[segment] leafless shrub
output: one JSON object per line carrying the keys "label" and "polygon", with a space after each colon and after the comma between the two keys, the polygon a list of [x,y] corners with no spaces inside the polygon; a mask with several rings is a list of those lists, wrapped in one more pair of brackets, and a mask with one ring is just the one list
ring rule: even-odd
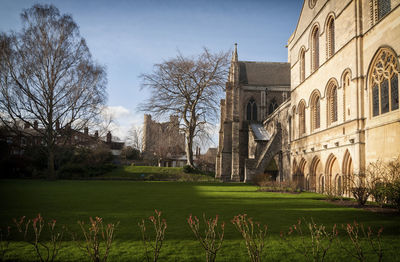
{"label": "leafless shrub", "polygon": [[[281,239],[285,241],[292,249],[304,256],[306,260],[310,261],[321,262],[325,260],[328,252],[338,235],[336,224],[332,227],[332,231],[327,231],[325,225],[318,225],[313,221],[306,223],[309,235],[303,231],[303,226],[300,218],[297,224],[291,226],[286,234],[281,231]],[[296,239],[300,237],[300,241]]]}
{"label": "leafless shrub", "polygon": [[85,250],[87,254],[91,261],[98,262],[103,261],[103,262],[107,261],[108,257],[115,235],[115,230],[119,223],[115,224],[108,224],[104,227],[102,218],[98,217],[95,218],[89,217],[90,222],[87,227],[83,221],[77,221],[82,231],[84,238],[84,246],[82,247],[78,241],[78,245]]}
{"label": "leafless shrub", "polygon": [[[155,262],[158,260],[164,239],[167,226],[166,220],[161,218],[162,212],[155,210],[155,216],[150,216],[149,219],[153,226],[155,233],[154,241],[150,239],[152,238],[146,233],[146,224],[144,218],[139,225],[142,235],[142,239],[145,249],[145,255],[147,262],[151,261]],[[152,250],[152,255],[151,253]]]}
{"label": "leafless shrub", "polygon": [[342,225],[342,228],[344,228],[351,243],[350,246],[346,244],[339,240],[339,244],[342,249],[348,254],[356,259],[361,262],[367,261],[365,248],[369,245],[375,255],[376,255],[379,262],[383,260],[384,251],[382,247],[381,235],[383,231],[383,227],[381,227],[375,234],[372,230],[370,226],[366,231],[363,225],[357,223],[355,220],[353,224]]}
{"label": "leafless shrub", "polygon": [[13,220],[19,233],[23,234],[23,239],[34,247],[37,256],[40,261],[54,261],[57,256],[62,244],[62,239],[65,231],[65,227],[62,227],[61,230],[56,230],[56,220],[52,220],[47,223],[51,241],[47,242],[41,239],[42,232],[45,228],[45,222],[42,216],[38,214],[39,215],[31,220],[25,220],[25,215],[18,220],[15,219]]}
{"label": "leafless shrub", "polygon": [[204,235],[200,232],[200,224],[199,219],[195,216],[190,215],[187,221],[190,228],[204,249],[206,254],[206,262],[214,262],[216,259],[217,253],[221,248],[224,236],[224,227],[226,223],[222,222],[220,231],[217,233],[218,223],[218,215],[214,218],[206,218],[204,214],[203,215],[204,223],[206,227]]}
{"label": "leafless shrub", "polygon": [[236,228],[241,234],[245,242],[249,257],[252,262],[260,262],[262,257],[262,253],[265,245],[265,241],[267,233],[267,225],[262,226],[259,222],[253,222],[252,218],[248,218],[246,214],[239,214],[233,218],[232,222]]}

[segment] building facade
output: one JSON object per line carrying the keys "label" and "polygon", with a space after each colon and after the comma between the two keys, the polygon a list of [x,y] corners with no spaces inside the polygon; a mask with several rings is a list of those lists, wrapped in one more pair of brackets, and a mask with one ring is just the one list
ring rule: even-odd
{"label": "building facade", "polygon": [[[275,118],[267,117],[262,124],[266,130],[271,123],[279,123],[287,126],[281,134],[281,139],[286,140],[289,148],[290,168],[284,168],[280,171],[288,178],[297,181],[299,186],[308,190],[322,192],[332,188],[342,195],[346,187],[345,177],[364,170],[369,164],[379,159],[385,161],[392,159],[400,154],[399,74],[400,70],[399,58],[400,50],[400,0],[305,0],[301,12],[296,29],[288,41],[288,61],[290,65],[290,102],[274,112]],[[266,143],[265,147],[271,147],[275,143]]]}
{"label": "building facade", "polygon": [[[258,131],[263,129],[262,122],[268,115],[273,113],[280,104],[289,98],[290,94],[290,86],[289,63],[258,62],[240,61],[238,59],[237,47],[235,46],[229,71],[228,80],[226,84],[226,99],[221,100],[221,109],[219,139],[219,143],[216,164],[216,177],[226,181],[244,181],[245,177],[245,161],[249,156],[248,142],[250,133],[261,134]],[[265,140],[261,136],[260,140]]]}

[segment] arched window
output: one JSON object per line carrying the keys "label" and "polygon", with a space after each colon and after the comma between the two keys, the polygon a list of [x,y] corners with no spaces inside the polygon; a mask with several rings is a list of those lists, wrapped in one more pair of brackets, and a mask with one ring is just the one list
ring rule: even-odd
{"label": "arched window", "polygon": [[273,98],[270,103],[269,108],[268,114],[269,114],[273,113],[278,106],[278,105],[275,98]]}
{"label": "arched window", "polygon": [[382,48],[377,54],[373,61],[370,73],[371,99],[372,109],[371,107],[372,116],[376,116],[395,110],[399,109],[399,91],[398,87],[399,83],[399,67],[396,55],[390,50],[386,48]]}
{"label": "arched window", "polygon": [[296,108],[297,107],[293,106],[292,113],[292,117],[291,119],[292,123],[291,127],[292,125],[292,140],[294,140],[296,135],[296,131],[295,133],[296,127],[296,119],[295,121],[296,113]]}
{"label": "arched window", "polygon": [[300,69],[300,83],[302,83],[305,79],[305,51],[303,47],[300,51],[299,59]]}
{"label": "arched window", "polygon": [[316,91],[312,96],[311,103],[311,130],[313,131],[316,129],[320,128],[320,98]]}
{"label": "arched window", "polygon": [[337,84],[333,81],[331,81],[328,85],[328,99],[327,97],[328,103],[328,125],[329,125],[337,121],[338,120],[337,99]]}
{"label": "arched window", "polygon": [[247,118],[245,118],[249,121],[253,121],[251,120],[257,121],[257,106],[255,101],[252,97],[248,102],[246,110],[247,112]]}
{"label": "arched window", "polygon": [[342,83],[343,89],[343,120],[346,121],[346,119],[350,116],[351,104],[351,100],[350,77],[350,73],[347,72],[343,77]]}
{"label": "arched window", "polygon": [[312,31],[311,44],[311,58],[312,72],[313,72],[318,69],[319,65],[319,30],[318,26],[315,26]]}
{"label": "arched window", "polygon": [[328,19],[326,31],[326,43],[327,55],[327,59],[329,59],[335,52],[335,33],[334,20],[333,16],[329,16],[331,17]]}
{"label": "arched window", "polygon": [[303,136],[305,133],[305,105],[304,101],[301,101],[299,104],[298,108],[299,118],[299,137]]}

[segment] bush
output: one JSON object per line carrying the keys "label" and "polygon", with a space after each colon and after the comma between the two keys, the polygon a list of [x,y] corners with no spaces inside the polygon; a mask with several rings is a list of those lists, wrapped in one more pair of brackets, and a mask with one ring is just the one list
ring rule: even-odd
{"label": "bush", "polygon": [[188,173],[194,173],[195,171],[195,170],[192,166],[188,165],[184,165],[186,166],[183,166],[183,172]]}
{"label": "bush", "polygon": [[400,180],[399,180],[392,183],[389,183],[387,186],[387,191],[386,189],[387,194],[387,198],[389,203],[395,205],[400,211]]}
{"label": "bush", "polygon": [[387,189],[388,189],[386,184],[382,182],[378,182],[373,185],[370,191],[371,194],[376,202],[382,207],[386,200],[387,196]]}
{"label": "bush", "polygon": [[370,194],[370,191],[367,187],[360,185],[359,186],[353,187],[351,188],[351,192],[353,196],[357,201],[357,202],[360,206],[364,206],[368,199]]}

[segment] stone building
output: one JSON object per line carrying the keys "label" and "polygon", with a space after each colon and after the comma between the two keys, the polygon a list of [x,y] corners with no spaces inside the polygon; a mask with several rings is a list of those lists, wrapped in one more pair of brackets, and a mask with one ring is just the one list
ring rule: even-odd
{"label": "stone building", "polygon": [[160,123],[153,120],[149,114],[144,114],[143,141],[143,151],[145,159],[157,158],[159,166],[176,166],[178,162],[183,162],[179,160],[185,153],[185,137],[179,128],[179,118],[176,116],[170,116],[170,121]]}
{"label": "stone building", "polygon": [[[258,142],[259,149],[249,149],[249,142],[238,146],[248,153],[248,180],[255,174],[262,171],[259,164],[267,158],[276,153],[281,146],[281,152],[288,152],[287,156],[279,156],[280,179],[296,180],[299,186],[312,191],[324,192],[328,189],[334,189],[340,194],[345,193],[346,185],[345,177],[363,170],[371,163],[379,159],[384,161],[392,159],[400,154],[399,72],[400,36],[400,0],[305,0],[295,31],[290,37],[288,43],[288,57],[290,65],[290,100],[281,105],[272,115],[263,119],[263,130],[267,130],[267,136],[263,144]],[[230,169],[223,170],[217,165],[221,177],[230,176]],[[221,111],[221,119],[225,119],[225,106],[222,102]],[[274,132],[278,138],[275,143],[271,138]],[[251,162],[258,162],[253,169]],[[224,149],[224,145],[220,140],[220,148]],[[248,142],[253,139],[249,135]],[[288,159],[290,164],[285,166]]]}
{"label": "stone building", "polygon": [[327,189],[334,188],[342,193],[344,177],[363,170],[371,163],[379,159],[388,160],[400,155],[400,115],[398,98],[400,39],[400,0],[343,0],[339,1],[313,0],[305,0],[298,24],[288,43],[289,61],[291,65],[291,100],[290,117],[291,129],[290,144],[292,157],[291,162],[292,173],[299,182],[303,182],[306,189],[323,192]]}
{"label": "stone building", "polygon": [[262,122],[269,114],[273,113],[278,106],[289,97],[290,87],[290,67],[289,63],[258,62],[238,61],[237,46],[233,53],[227,84],[226,82],[226,99],[221,100],[221,121],[219,135],[219,144],[216,163],[216,176],[223,180],[240,181],[244,181],[245,161],[249,156],[248,143],[249,133],[262,134]]}

